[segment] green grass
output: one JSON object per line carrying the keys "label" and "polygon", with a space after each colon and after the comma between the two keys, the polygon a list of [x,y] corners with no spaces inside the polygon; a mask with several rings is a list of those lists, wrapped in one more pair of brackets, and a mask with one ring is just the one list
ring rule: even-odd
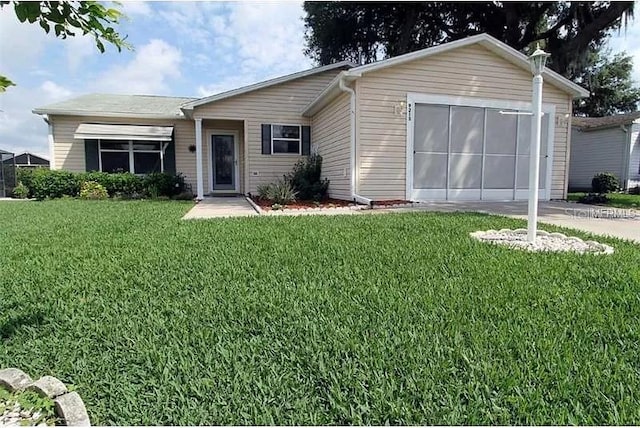
{"label": "green grass", "polygon": [[328,424],[630,424],[640,424],[640,247],[613,239],[598,238],[616,247],[615,255],[535,254],[479,243],[467,236],[472,231],[524,225],[520,221],[477,214],[422,213],[350,216],[266,217],[202,221],[180,221],[190,203],[138,201],[69,201],[0,203],[0,367],[18,367],[36,378],[47,373],[75,386],[87,405],[92,423],[125,425]]}
{"label": "green grass", "polygon": [[[606,195],[610,200],[605,204],[608,206],[622,208],[640,208],[640,195],[627,194],[621,193],[611,193]],[[569,192],[567,200],[571,201],[577,201],[583,196],[587,193],[580,192],[570,193]]]}

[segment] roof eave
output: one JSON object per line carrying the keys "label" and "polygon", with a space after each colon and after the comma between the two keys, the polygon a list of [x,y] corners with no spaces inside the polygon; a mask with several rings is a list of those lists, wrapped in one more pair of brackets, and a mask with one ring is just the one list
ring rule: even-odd
{"label": "roof eave", "polygon": [[187,119],[184,115],[180,114],[172,115],[168,115],[149,113],[114,112],[92,112],[72,110],[41,109],[37,108],[32,110],[32,113],[39,115],[70,116],[95,117],[124,118],[155,119],[171,120],[182,119]]}
{"label": "roof eave", "polygon": [[338,95],[341,91],[339,85],[340,80],[344,79],[347,81],[352,81],[356,80],[358,76],[353,74],[349,71],[343,71],[336,76],[323,91],[302,110],[301,115],[306,117],[310,117],[314,115],[319,111]]}

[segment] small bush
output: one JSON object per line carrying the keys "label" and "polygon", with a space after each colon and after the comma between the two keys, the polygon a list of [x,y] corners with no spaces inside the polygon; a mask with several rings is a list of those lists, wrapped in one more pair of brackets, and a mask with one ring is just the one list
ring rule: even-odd
{"label": "small bush", "polygon": [[271,184],[261,184],[257,186],[257,193],[260,199],[269,199],[270,190]]}
{"label": "small bush", "polygon": [[109,195],[115,195],[117,194],[124,198],[134,198],[143,192],[143,177],[128,172],[118,173],[110,173],[95,171],[82,173],[80,179],[83,181],[93,181],[102,185],[107,191]]}
{"label": "small bush", "polygon": [[628,191],[629,194],[636,195],[640,195],[640,186],[637,186],[630,188]]}
{"label": "small bush", "polygon": [[258,191],[260,195],[262,191],[262,196],[259,196],[263,199],[269,200],[275,204],[284,205],[296,201],[297,195],[296,191],[294,190],[289,182],[285,180],[278,180],[277,182],[262,186]]}
{"label": "small bush", "polygon": [[42,200],[48,198],[59,198],[65,195],[75,197],[79,195],[80,185],[79,175],[71,172],[59,170],[50,170],[42,168],[34,170],[31,179],[30,193],[35,199]]}
{"label": "small bush", "polygon": [[105,187],[97,182],[93,181],[87,181],[82,183],[80,193],[80,198],[88,200],[100,200],[107,199],[109,195]]}
{"label": "small bush", "polygon": [[578,202],[586,204],[606,204],[609,200],[609,199],[606,194],[596,193],[589,193],[582,196],[578,199]]}
{"label": "small bush", "polygon": [[29,191],[28,187],[21,182],[18,183],[18,184],[13,190],[12,194],[14,198],[19,199],[27,199],[29,195]]}
{"label": "small bush", "polygon": [[162,196],[170,197],[182,193],[185,189],[185,183],[184,178],[181,174],[175,175],[164,173],[152,173],[145,176],[143,182],[143,188],[145,193],[152,198],[156,198]]}
{"label": "small bush", "polygon": [[[27,188],[31,193],[33,179],[34,173],[37,169],[26,168],[22,168],[18,167],[16,170],[17,181],[24,184]],[[29,196],[33,196],[30,192]]]}
{"label": "small bush", "polygon": [[315,154],[297,162],[294,166],[293,170],[289,174],[285,176],[285,180],[291,183],[292,188],[296,191],[299,199],[304,200],[314,200],[318,201],[325,198],[329,187],[329,180],[321,180],[322,156]]}
{"label": "small bush", "polygon": [[616,176],[610,173],[599,173],[594,176],[592,180],[592,192],[604,194],[614,192],[619,190],[620,186],[619,182]]}
{"label": "small bush", "polygon": [[177,200],[189,200],[189,201],[194,199],[194,194],[190,191],[184,191],[174,196],[173,195],[172,199]]}

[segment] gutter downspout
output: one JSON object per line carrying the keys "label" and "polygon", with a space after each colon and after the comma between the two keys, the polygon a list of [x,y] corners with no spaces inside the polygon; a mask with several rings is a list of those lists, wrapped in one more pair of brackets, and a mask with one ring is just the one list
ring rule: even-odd
{"label": "gutter downspout", "polygon": [[342,91],[350,94],[350,160],[351,158],[350,166],[351,172],[350,187],[352,199],[356,202],[372,206],[372,200],[357,194],[356,175],[356,168],[357,164],[356,155],[356,107],[355,90],[345,85],[344,77],[339,80],[339,89]]}

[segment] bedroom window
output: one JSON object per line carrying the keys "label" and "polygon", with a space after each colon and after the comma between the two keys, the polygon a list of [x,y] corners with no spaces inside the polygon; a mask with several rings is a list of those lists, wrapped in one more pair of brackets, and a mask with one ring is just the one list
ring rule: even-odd
{"label": "bedroom window", "polygon": [[281,125],[273,124],[271,127],[271,153],[276,154],[301,154],[301,125]]}
{"label": "bedroom window", "polygon": [[162,142],[154,141],[141,141],[99,140],[100,166],[100,171],[113,173],[114,172],[130,172],[136,174],[147,174],[155,172],[164,172],[164,164],[163,153],[166,146]]}

